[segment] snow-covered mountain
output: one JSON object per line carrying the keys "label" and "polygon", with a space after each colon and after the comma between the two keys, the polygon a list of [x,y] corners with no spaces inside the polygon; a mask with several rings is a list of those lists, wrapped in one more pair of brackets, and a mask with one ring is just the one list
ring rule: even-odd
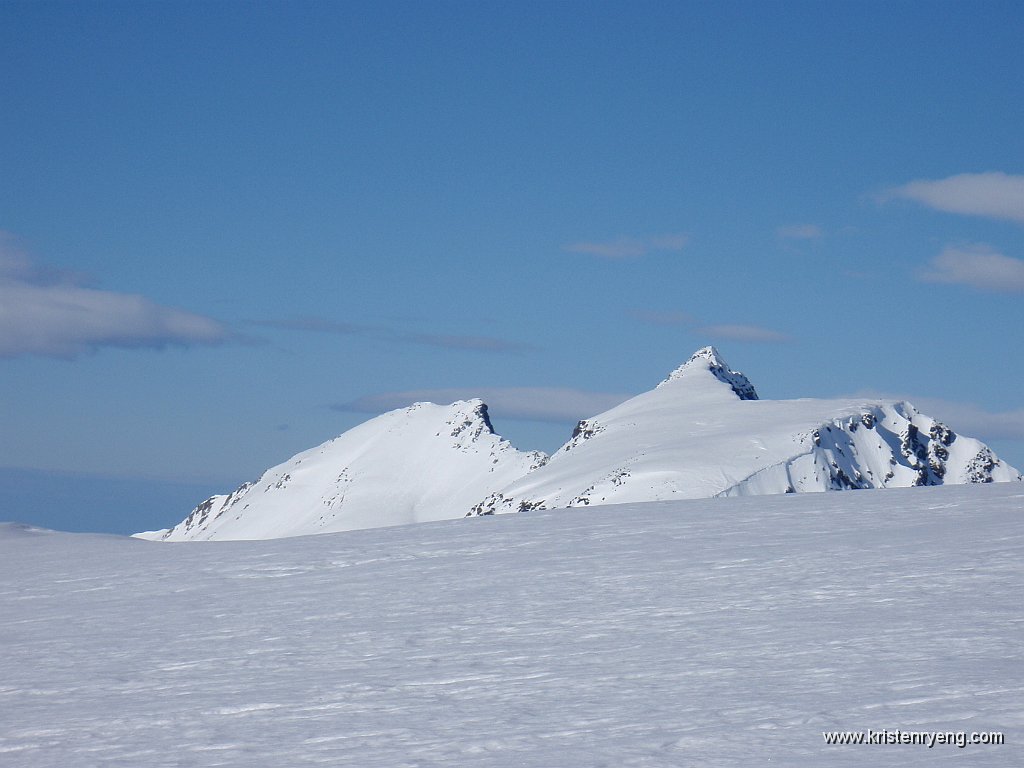
{"label": "snow-covered mountain", "polygon": [[699,350],[657,387],[592,418],[580,422],[569,441],[550,458],[539,452],[521,453],[493,432],[483,401],[475,400],[445,406],[423,403],[381,415],[320,446],[300,454],[226,496],[213,496],[172,529],[138,534],[143,538],[168,540],[273,538],[537,509],[692,498],[1022,480],[1020,473],[997,458],[984,443],[958,434],[904,402],[860,400],[761,400],[746,376],[731,369],[712,346]]}
{"label": "snow-covered mountain", "polygon": [[244,484],[230,494],[213,496],[196,507],[185,520],[170,529],[137,534],[141,538],[166,540],[261,539],[379,527],[462,517],[477,501],[542,464],[548,457],[540,452],[521,452],[493,432],[485,404],[477,399],[444,406],[424,402],[386,413],[266,471],[258,481]]}
{"label": "snow-covered mountain", "polygon": [[487,497],[473,511],[479,515],[542,508],[692,498],[1021,480],[1020,473],[997,458],[987,446],[975,439],[962,436],[903,402],[804,399],[780,401],[760,400],[748,378],[730,368],[712,346],[698,351],[656,388],[579,424],[570,440],[542,467]]}

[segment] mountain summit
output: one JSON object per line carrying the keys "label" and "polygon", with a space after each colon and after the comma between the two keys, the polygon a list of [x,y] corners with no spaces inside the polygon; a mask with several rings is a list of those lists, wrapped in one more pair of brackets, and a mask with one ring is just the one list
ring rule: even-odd
{"label": "mountain summit", "polygon": [[659,388],[677,380],[684,379],[698,372],[706,371],[710,373],[721,382],[729,386],[740,400],[755,400],[759,399],[754,387],[744,374],[732,370],[714,346],[707,346],[700,349],[692,355],[688,361],[677,368],[664,380],[658,386]]}
{"label": "mountain summit", "polygon": [[959,434],[905,402],[866,400],[761,400],[747,377],[731,369],[712,346],[699,350],[656,387],[594,417],[580,421],[568,441],[550,457],[538,452],[520,452],[493,432],[486,405],[480,400],[460,401],[448,406],[420,403],[376,417],[333,440],[298,455],[228,495],[210,497],[174,528],[137,535],[162,540],[270,538],[527,510],[692,498],[1012,481],[1023,478],[981,442]]}

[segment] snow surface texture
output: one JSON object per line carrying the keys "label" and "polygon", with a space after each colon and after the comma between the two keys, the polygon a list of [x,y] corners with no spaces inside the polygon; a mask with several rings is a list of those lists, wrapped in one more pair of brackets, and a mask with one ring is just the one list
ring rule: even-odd
{"label": "snow surface texture", "polygon": [[834,400],[762,401],[745,375],[732,370],[712,346],[698,351],[656,388],[595,417],[580,422],[569,441],[550,458],[539,452],[521,453],[493,433],[482,401],[459,402],[446,407],[424,403],[382,415],[269,471],[257,482],[203,502],[174,529],[138,534],[143,538],[171,540],[271,538],[537,509],[706,497],[1021,480],[1019,472],[999,460],[982,442],[959,435],[906,403]]}
{"label": "snow surface texture", "polygon": [[[0,526],[0,765],[54,768],[193,766],[302,766],[531,768],[660,767],[1024,765],[1024,670],[1020,658],[1024,584],[1024,489],[1016,483],[655,503],[540,512],[279,540],[179,545]],[[825,746],[823,730],[1003,731],[1004,746]]]}

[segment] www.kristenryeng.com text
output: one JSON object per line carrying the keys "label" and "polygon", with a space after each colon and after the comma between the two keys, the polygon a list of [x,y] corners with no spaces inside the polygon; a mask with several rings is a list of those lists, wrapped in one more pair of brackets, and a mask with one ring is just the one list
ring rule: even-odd
{"label": "www.kristenryeng.com text", "polygon": [[937,746],[954,746],[962,749],[968,746],[993,745],[1001,745],[1005,743],[1005,735],[1001,732],[933,731],[917,731],[897,729],[886,729],[874,730],[870,729],[865,731],[838,731],[821,733],[827,745],[915,745],[933,748]]}

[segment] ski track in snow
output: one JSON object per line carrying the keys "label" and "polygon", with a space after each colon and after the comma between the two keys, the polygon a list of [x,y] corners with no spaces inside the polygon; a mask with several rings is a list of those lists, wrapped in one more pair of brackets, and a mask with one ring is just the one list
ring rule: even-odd
{"label": "ski track in snow", "polygon": [[[175,544],[0,527],[0,766],[132,766],[475,766],[548,768],[645,766],[1004,766],[1024,764],[1024,609],[1024,493],[1017,483],[637,504],[530,513],[267,541]],[[1004,746],[824,746],[822,730],[1004,731]]]}

